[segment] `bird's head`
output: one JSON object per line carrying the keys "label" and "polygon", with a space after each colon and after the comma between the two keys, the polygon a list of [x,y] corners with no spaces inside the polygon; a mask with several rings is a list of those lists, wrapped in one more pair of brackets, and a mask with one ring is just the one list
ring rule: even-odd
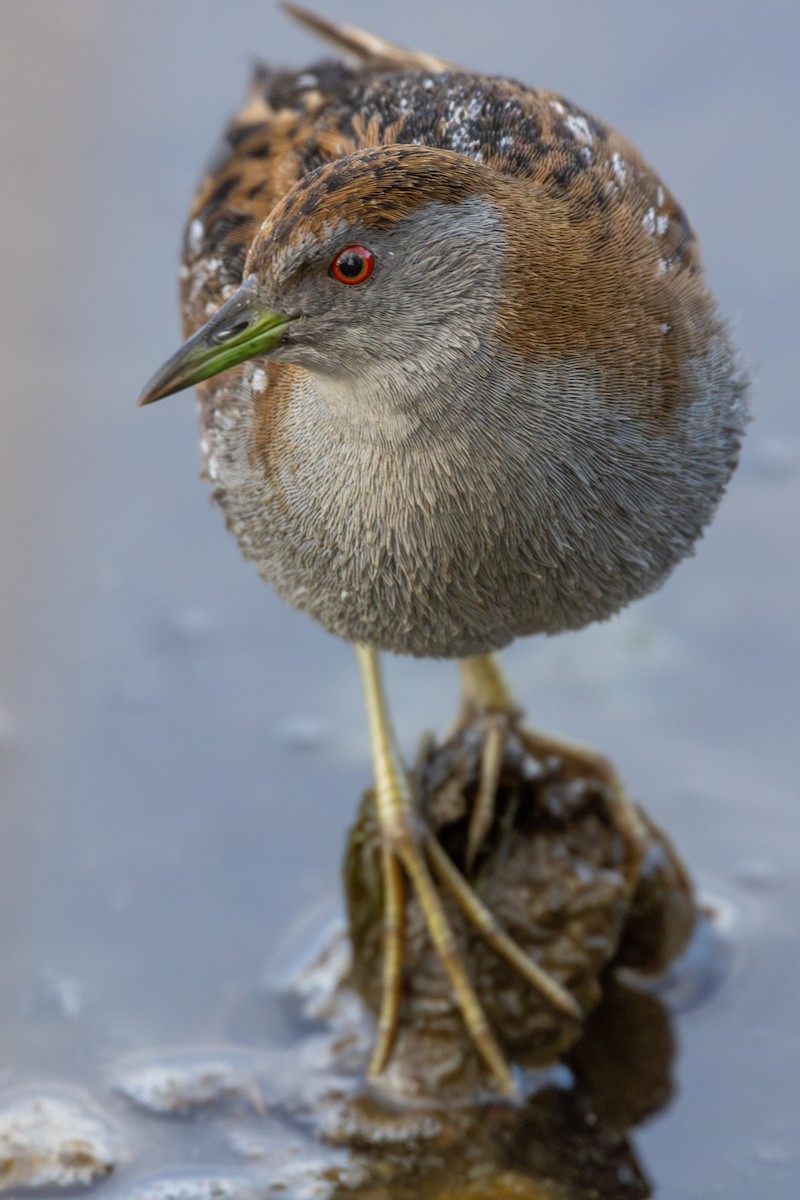
{"label": "bird's head", "polygon": [[261,356],[295,364],[321,375],[342,378],[440,372],[471,357],[499,312],[505,250],[504,224],[497,202],[498,177],[492,170],[462,155],[425,147],[397,145],[361,151],[326,165],[303,178],[270,213],[250,247],[240,288],[151,379],[139,403],[145,404],[202,381],[248,359]]}

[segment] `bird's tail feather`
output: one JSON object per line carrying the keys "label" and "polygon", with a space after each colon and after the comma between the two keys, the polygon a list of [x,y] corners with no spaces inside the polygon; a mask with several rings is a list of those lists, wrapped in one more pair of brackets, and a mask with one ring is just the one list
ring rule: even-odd
{"label": "bird's tail feather", "polygon": [[280,5],[287,14],[339,50],[364,65],[379,70],[424,70],[436,73],[456,69],[446,61],[428,53],[408,50],[394,45],[380,37],[350,26],[333,23],[303,8],[291,3],[284,3]]}

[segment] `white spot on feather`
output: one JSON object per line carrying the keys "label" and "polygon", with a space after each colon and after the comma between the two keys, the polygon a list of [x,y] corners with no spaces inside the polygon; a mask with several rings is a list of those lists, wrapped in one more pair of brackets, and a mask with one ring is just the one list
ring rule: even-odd
{"label": "white spot on feather", "polygon": [[460,96],[451,99],[447,111],[446,118],[450,147],[453,151],[469,156],[478,161],[483,161],[480,139],[476,135],[475,123],[482,116],[484,109],[484,95],[479,91],[465,103]]}
{"label": "white spot on feather", "polygon": [[205,230],[203,224],[199,219],[194,218],[189,225],[187,242],[189,251],[193,255],[198,255],[200,251]]}
{"label": "white spot on feather", "polygon": [[612,165],[615,176],[620,187],[625,185],[627,178],[627,164],[618,151],[613,153],[612,160]]}
{"label": "white spot on feather", "polygon": [[201,259],[194,263],[191,269],[191,286],[189,291],[188,302],[193,303],[209,280],[220,271],[223,265],[222,260],[218,258]]}
{"label": "white spot on feather", "polygon": [[264,391],[267,379],[265,370],[259,367],[253,370],[251,380],[253,390],[260,393]]}
{"label": "white spot on feather", "polygon": [[[660,237],[668,231],[670,219],[668,214],[658,211],[658,206],[651,206],[644,215],[642,219],[642,224],[647,233]],[[664,197],[663,189],[659,188],[658,195],[662,201]]]}
{"label": "white spot on feather", "polygon": [[218,480],[218,468],[215,456],[213,452],[208,437],[204,436],[200,440],[200,450],[204,462],[207,475],[213,481]]}
{"label": "white spot on feather", "polygon": [[570,114],[565,121],[567,127],[574,138],[578,141],[586,143],[591,143],[592,139],[592,135],[585,117]]}

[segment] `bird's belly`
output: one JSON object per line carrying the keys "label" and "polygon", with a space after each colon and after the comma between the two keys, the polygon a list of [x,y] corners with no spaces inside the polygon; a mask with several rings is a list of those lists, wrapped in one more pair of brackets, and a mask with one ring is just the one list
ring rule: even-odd
{"label": "bird's belly", "polygon": [[525,619],[523,596],[531,596],[533,579],[524,571],[510,570],[507,562],[498,570],[469,556],[470,547],[459,542],[459,553],[432,550],[428,536],[414,537],[410,530],[397,537],[397,529],[369,527],[352,508],[346,520],[332,523],[310,517],[304,505],[295,510],[262,495],[257,511],[241,497],[228,492],[222,499],[228,521],[244,553],[289,605],[310,615],[331,632],[351,642],[359,642],[397,653],[436,657],[466,656],[501,647],[522,631],[519,618]]}
{"label": "bird's belly", "polygon": [[387,502],[386,491],[351,486],[328,489],[324,503],[303,488],[293,493],[252,486],[220,495],[227,519],[245,554],[286,601],[344,639],[403,654],[437,657],[462,657],[498,649],[519,635],[558,632],[610,616],[626,603],[654,587],[691,544],[697,531],[644,548],[635,528],[628,539],[609,538],[608,523],[589,516],[570,530],[558,518],[559,507],[543,500],[509,504],[507,489],[499,489],[494,503],[471,506],[467,497],[458,505],[439,505],[427,511]]}
{"label": "bird's belly", "polygon": [[496,649],[522,634],[553,633],[601,620],[658,586],[676,563],[689,552],[713,512],[734,465],[741,423],[740,392],[731,370],[707,390],[707,401],[690,407],[680,421],[660,433],[592,400],[574,411],[572,429],[562,403],[555,418],[540,395],[535,403],[517,404],[489,435],[482,424],[451,429],[439,441],[429,436],[388,444],[326,419],[324,406],[297,405],[299,431],[292,434],[292,452],[257,471],[234,422],[207,428],[209,470],[228,521],[245,554],[285,600],[343,638],[399,653],[438,657],[468,656]]}

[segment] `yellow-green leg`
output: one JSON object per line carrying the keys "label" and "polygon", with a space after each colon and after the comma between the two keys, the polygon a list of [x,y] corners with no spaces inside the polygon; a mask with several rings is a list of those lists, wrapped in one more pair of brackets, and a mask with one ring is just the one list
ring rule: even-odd
{"label": "yellow-green leg", "polygon": [[503,1093],[513,1096],[516,1091],[509,1067],[491,1031],[481,1005],[456,946],[454,935],[431,872],[435,873],[482,936],[554,1004],[572,1015],[580,1015],[573,997],[535,963],[503,931],[414,811],[407,775],[400,760],[383,697],[377,654],[373,649],[358,644],[356,649],[365,695],[375,776],[375,802],[382,840],[382,865],[384,885],[384,939],[382,998],[378,1021],[378,1037],[368,1073],[378,1075],[388,1061],[397,1027],[402,984],[405,881],[407,875],[417,895],[426,925],[473,1041]]}
{"label": "yellow-green leg", "polygon": [[[554,756],[567,766],[573,766],[583,773],[594,775],[604,784],[609,803],[619,828],[627,837],[631,851],[631,879],[634,884],[646,840],[646,831],[640,815],[624,788],[612,763],[601,753],[576,743],[515,724],[515,733],[534,757],[541,761]],[[482,713],[515,722],[521,711],[505,681],[499,664],[493,656],[488,654],[461,660],[462,691],[465,713],[469,716]],[[474,854],[480,844],[479,837],[491,822],[492,812],[487,810],[493,798],[481,785],[470,828],[468,844]],[[492,765],[497,757],[496,747],[491,740],[492,726],[484,749],[482,778],[486,770],[487,759]],[[472,826],[478,824],[474,834]]]}

